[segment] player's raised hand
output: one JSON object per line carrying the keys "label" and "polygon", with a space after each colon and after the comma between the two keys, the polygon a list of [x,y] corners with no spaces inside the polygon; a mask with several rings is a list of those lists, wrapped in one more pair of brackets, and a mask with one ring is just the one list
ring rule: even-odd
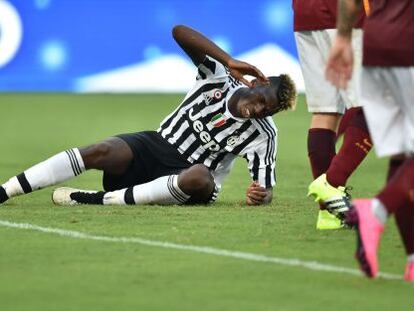
{"label": "player's raised hand", "polygon": [[337,35],[332,46],[328,60],[325,74],[327,79],[334,85],[342,89],[346,89],[348,82],[352,77],[353,65],[353,54],[351,42],[351,39],[343,36]]}
{"label": "player's raised hand", "polygon": [[232,76],[240,81],[244,84],[249,87],[253,86],[251,82],[250,82],[243,76],[248,75],[255,77],[264,83],[269,83],[268,79],[259,69],[252,65],[245,62],[241,61],[231,58],[228,62],[227,65],[229,69]]}
{"label": "player's raised hand", "polygon": [[246,203],[249,205],[260,205],[265,203],[265,200],[268,194],[266,188],[262,187],[257,181],[253,181],[247,189],[246,192]]}

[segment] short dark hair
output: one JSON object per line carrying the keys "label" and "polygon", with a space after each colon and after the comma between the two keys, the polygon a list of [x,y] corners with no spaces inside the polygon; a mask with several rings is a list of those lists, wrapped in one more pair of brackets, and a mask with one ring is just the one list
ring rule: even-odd
{"label": "short dark hair", "polygon": [[296,102],[297,94],[296,87],[294,82],[289,75],[285,74],[280,74],[282,75],[269,77],[270,85],[274,87],[278,99],[278,103],[276,113],[282,111],[290,109],[294,110],[296,106]]}

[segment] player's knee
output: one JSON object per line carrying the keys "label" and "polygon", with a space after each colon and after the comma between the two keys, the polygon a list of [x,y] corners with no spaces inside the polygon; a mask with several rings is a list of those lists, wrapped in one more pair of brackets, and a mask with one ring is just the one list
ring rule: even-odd
{"label": "player's knee", "polygon": [[179,176],[178,183],[180,188],[186,193],[192,196],[207,196],[213,192],[215,185],[214,179],[212,175],[207,167],[201,164],[197,164],[183,172]]}
{"label": "player's knee", "polygon": [[86,168],[100,169],[104,169],[105,165],[108,161],[109,156],[112,152],[113,147],[111,143],[107,141],[102,141],[104,142],[97,143],[87,147],[80,150]]}

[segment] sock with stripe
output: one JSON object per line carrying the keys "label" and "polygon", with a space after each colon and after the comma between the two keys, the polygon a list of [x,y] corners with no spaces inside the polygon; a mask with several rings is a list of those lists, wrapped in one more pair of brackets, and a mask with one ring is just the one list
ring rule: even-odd
{"label": "sock with stripe", "polygon": [[63,182],[81,174],[81,173],[85,171],[83,160],[78,149],[74,148],[60,153],[26,170],[22,173],[10,179],[0,187],[0,203],[6,196],[8,198],[27,193]]}
{"label": "sock with stripe", "polygon": [[3,203],[9,199],[9,198],[5,190],[1,185],[0,188],[0,204]]}
{"label": "sock with stripe", "polygon": [[120,190],[105,193],[103,197],[103,205],[120,205],[158,204],[163,205],[184,204],[190,197],[179,188],[178,183],[178,175],[172,175],[168,176],[164,176],[147,183]]}
{"label": "sock with stripe", "polygon": [[328,182],[334,187],[345,186],[349,177],[366,157],[372,147],[372,144],[365,118],[365,117],[361,108],[354,115],[345,131],[343,143],[339,151],[332,161],[326,173]]}

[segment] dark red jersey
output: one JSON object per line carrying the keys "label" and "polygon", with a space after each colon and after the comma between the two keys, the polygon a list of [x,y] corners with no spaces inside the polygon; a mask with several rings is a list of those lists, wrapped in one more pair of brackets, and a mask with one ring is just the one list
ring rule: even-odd
{"label": "dark red jersey", "polygon": [[391,66],[395,67],[406,66],[414,66],[414,0],[375,0],[371,2],[371,15],[366,19],[364,27],[364,50],[363,63],[367,66]]}
{"label": "dark red jersey", "polygon": [[[292,7],[293,5],[294,19],[294,31],[308,31],[313,30],[332,29],[336,29],[337,4],[337,0],[293,0]],[[362,24],[364,16],[361,16],[355,26],[356,28],[360,28]]]}

